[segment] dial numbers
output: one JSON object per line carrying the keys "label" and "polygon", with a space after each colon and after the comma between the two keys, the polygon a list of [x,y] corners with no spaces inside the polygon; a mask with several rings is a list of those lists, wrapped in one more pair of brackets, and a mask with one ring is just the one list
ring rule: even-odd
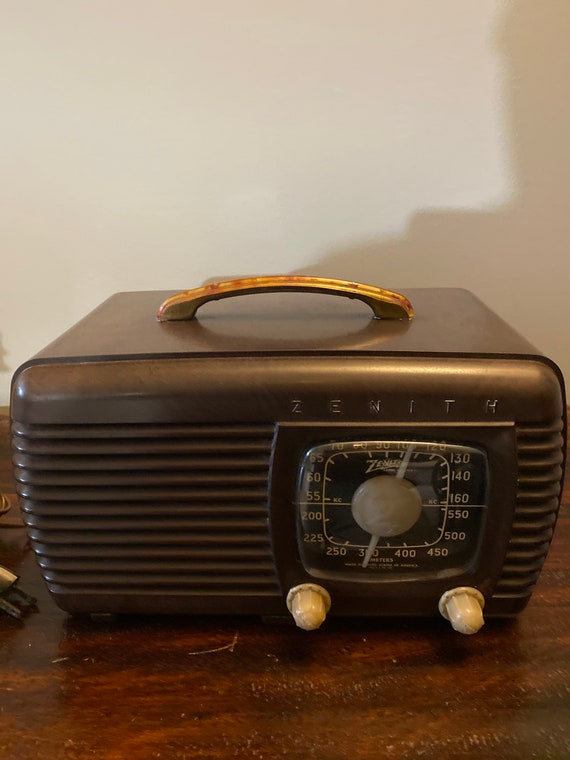
{"label": "dial numbers", "polygon": [[485,452],[470,446],[427,441],[397,440],[359,440],[320,444],[308,450],[303,459],[298,490],[298,533],[300,555],[306,569],[317,577],[336,576],[358,580],[380,580],[384,577],[402,574],[421,577],[462,572],[474,559],[478,549],[486,511],[487,465]]}

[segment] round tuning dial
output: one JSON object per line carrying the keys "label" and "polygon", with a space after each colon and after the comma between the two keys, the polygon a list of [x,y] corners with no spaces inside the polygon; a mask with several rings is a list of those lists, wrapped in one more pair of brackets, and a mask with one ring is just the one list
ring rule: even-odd
{"label": "round tuning dial", "polygon": [[383,537],[397,536],[407,531],[413,527],[421,515],[422,507],[421,499],[417,490],[413,484],[405,479],[392,476],[378,476],[364,481],[357,489],[354,494],[351,507],[354,520],[362,529],[374,536]]}
{"label": "round tuning dial", "polygon": [[422,503],[418,492],[413,483],[405,479],[399,473],[394,476],[389,475],[373,477],[363,482],[354,493],[351,504],[352,515],[355,523],[371,536],[361,567],[367,567],[380,538],[387,538],[399,535],[409,530],[415,525],[422,513]]}

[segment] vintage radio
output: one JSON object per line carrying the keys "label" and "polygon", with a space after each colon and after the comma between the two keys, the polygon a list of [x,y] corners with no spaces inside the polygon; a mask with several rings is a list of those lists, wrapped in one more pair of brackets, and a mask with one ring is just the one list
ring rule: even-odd
{"label": "vintage radio", "polygon": [[17,371],[13,382],[11,414],[15,473],[25,522],[45,580],[58,605],[72,613],[151,613],[292,615],[300,628],[316,629],[327,616],[430,616],[442,613],[457,630],[471,634],[483,624],[483,615],[512,616],[523,609],[538,578],[552,537],[559,505],[565,444],[565,398],[560,370],[468,292],[454,289],[414,289],[405,296],[364,285],[320,278],[286,276],[223,282],[175,295],[158,291],[116,294]]}

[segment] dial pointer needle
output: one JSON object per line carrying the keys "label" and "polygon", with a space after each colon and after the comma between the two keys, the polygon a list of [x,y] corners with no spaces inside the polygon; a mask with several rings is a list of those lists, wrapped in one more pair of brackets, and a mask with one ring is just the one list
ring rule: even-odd
{"label": "dial pointer needle", "polygon": [[399,467],[395,477],[400,479],[404,477],[406,470],[415,446],[416,445],[412,444],[407,447],[405,454]]}
{"label": "dial pointer needle", "polygon": [[[403,479],[409,462],[414,449],[416,445],[412,444],[407,447],[407,448],[404,456],[400,464],[395,477],[399,479]],[[380,537],[372,534],[362,562],[362,567],[366,568],[368,565],[379,540]]]}
{"label": "dial pointer needle", "polygon": [[362,567],[366,568],[372,556],[374,550],[378,542],[380,537],[372,535],[369,543],[362,563]]}

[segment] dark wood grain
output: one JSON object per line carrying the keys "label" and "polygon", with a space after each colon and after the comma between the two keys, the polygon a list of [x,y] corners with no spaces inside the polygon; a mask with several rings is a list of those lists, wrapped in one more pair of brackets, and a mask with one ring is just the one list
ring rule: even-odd
{"label": "dark wood grain", "polygon": [[[0,616],[0,759],[128,760],[218,758],[327,758],[454,759],[488,757],[518,760],[529,758],[560,760],[570,757],[570,515],[570,493],[566,487],[555,539],[537,588],[527,609],[513,622],[489,622],[477,636],[467,637],[454,633],[444,621],[331,621],[321,630],[308,634],[289,626],[266,625],[256,619],[128,618],[104,625],[65,616],[48,598],[22,528],[0,529],[0,561],[21,574],[20,587],[38,597],[38,611],[20,622]],[[14,493],[7,439],[8,422],[0,413],[0,492]]]}

